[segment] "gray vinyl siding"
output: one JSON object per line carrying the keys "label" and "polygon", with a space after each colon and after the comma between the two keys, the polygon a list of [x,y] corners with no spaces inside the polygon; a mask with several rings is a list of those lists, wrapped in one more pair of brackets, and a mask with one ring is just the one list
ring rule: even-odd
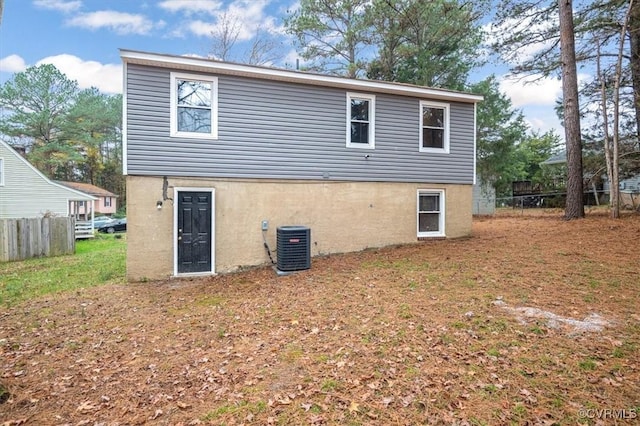
{"label": "gray vinyl siding", "polygon": [[217,140],[170,138],[170,70],[127,64],[127,174],[231,178],[320,179],[359,181],[427,182],[469,184],[473,183],[474,145],[474,105],[470,103],[450,103],[450,154],[419,153],[419,129],[420,99],[416,98],[366,92],[376,96],[375,127],[375,150],[346,148],[346,91],[340,89],[222,75],[218,76],[218,111],[219,127]]}

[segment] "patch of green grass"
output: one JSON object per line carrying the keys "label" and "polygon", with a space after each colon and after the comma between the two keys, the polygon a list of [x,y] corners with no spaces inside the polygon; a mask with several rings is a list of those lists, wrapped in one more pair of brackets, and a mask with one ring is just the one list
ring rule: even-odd
{"label": "patch of green grass", "polygon": [[299,345],[289,344],[282,353],[282,358],[283,360],[291,363],[302,357],[304,353],[303,349]]}
{"label": "patch of green grass", "polygon": [[413,316],[411,312],[411,308],[408,304],[404,303],[398,307],[398,313],[399,317],[405,319],[409,319]]}
{"label": "patch of green grass", "polygon": [[506,321],[502,319],[475,319],[474,324],[479,328],[477,329],[491,333],[497,332],[500,333],[507,331],[508,325]]}
{"label": "patch of green grass", "polygon": [[587,371],[591,371],[595,369],[597,366],[596,362],[592,359],[591,358],[587,358],[579,363],[579,367],[583,370]]}
{"label": "patch of green grass", "polygon": [[500,355],[500,353],[498,349],[494,348],[490,348],[487,352],[487,355],[495,357],[499,357]]}
{"label": "patch of green grass", "polygon": [[530,329],[531,332],[538,335],[542,335],[546,334],[546,331],[544,329],[537,325],[533,326]]}
{"label": "patch of green grass", "polygon": [[322,413],[322,409],[319,405],[315,404],[314,403],[310,409],[310,412],[315,414],[319,414]]}
{"label": "patch of green grass", "polygon": [[14,262],[8,262],[0,264],[0,305],[10,306],[20,302],[44,295],[113,283],[124,283],[126,269],[125,265],[126,245],[126,238],[117,238],[113,235],[103,235],[99,234],[96,238],[76,241],[76,254],[54,257],[37,258]]}
{"label": "patch of green grass", "polygon": [[629,355],[629,354],[633,354],[636,350],[636,345],[632,343],[628,342],[624,342],[621,346],[614,348],[613,353],[612,351],[612,356],[616,358],[623,358]]}
{"label": "patch of green grass", "polygon": [[208,306],[213,307],[217,307],[221,306],[224,300],[221,297],[217,296],[209,295],[205,295],[205,296],[195,301],[195,304],[199,306],[207,307]]}
{"label": "patch of green grass", "polygon": [[440,338],[443,344],[447,345],[453,343],[454,340],[453,337],[447,334],[442,334],[441,333]]}
{"label": "patch of green grass", "polygon": [[479,419],[478,419],[475,417],[471,417],[469,420],[470,424],[474,426],[485,426],[489,424],[484,421]]}
{"label": "patch of green grass", "polygon": [[315,357],[315,358],[318,362],[322,363],[326,363],[330,358],[330,356],[326,354],[320,354]]}
{"label": "patch of green grass", "polygon": [[517,403],[513,409],[513,414],[516,418],[521,419],[525,417],[527,413],[527,409],[526,408],[523,404],[519,403]]}
{"label": "patch of green grass", "polygon": [[260,413],[266,410],[267,404],[263,401],[259,401],[255,403],[249,403],[245,401],[241,401],[235,404],[227,404],[219,407],[200,417],[201,421],[209,422],[226,415],[233,415],[239,413],[246,413],[250,412],[254,414]]}
{"label": "patch of green grass", "polygon": [[496,385],[492,384],[488,384],[484,386],[483,390],[488,393],[492,394],[496,392],[497,392],[498,389]]}
{"label": "patch of green grass", "polygon": [[321,385],[321,390],[327,392],[335,390],[339,388],[340,387],[340,383],[336,380],[332,379],[326,379]]}

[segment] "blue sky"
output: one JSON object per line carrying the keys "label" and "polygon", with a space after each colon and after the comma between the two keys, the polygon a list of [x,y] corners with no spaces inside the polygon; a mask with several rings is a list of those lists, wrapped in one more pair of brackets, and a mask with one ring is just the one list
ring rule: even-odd
{"label": "blue sky", "polygon": [[[282,39],[282,61],[275,66],[294,65],[297,56],[291,39],[283,33],[282,22],[287,12],[297,7],[298,0],[6,0],[0,28],[0,82],[6,82],[14,73],[22,71],[29,66],[44,63],[52,63],[70,78],[78,81],[81,88],[96,87],[106,93],[122,93],[122,68],[118,48],[171,54],[207,56],[211,49],[210,35],[222,15],[237,17],[240,27],[237,47],[239,52],[246,48],[246,41],[260,29]],[[533,85],[505,78],[508,68],[507,63],[488,66],[475,72],[470,79],[477,81],[494,72],[501,82],[502,89],[512,100],[515,107],[522,109],[532,129],[543,131],[554,129],[562,136],[563,132],[553,110],[555,102],[561,92],[560,80],[545,78]]]}

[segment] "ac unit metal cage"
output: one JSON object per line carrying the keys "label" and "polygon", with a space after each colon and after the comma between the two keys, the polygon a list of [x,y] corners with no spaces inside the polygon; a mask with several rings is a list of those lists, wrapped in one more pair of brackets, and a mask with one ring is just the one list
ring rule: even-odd
{"label": "ac unit metal cage", "polygon": [[310,246],[310,228],[303,226],[282,226],[277,228],[277,270],[287,272],[310,269],[311,265]]}

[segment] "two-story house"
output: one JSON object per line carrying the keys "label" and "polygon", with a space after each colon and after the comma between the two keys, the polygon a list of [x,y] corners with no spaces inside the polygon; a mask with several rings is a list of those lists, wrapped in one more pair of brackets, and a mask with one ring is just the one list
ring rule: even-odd
{"label": "two-story house", "polygon": [[287,225],[302,225],[311,229],[311,255],[345,252],[435,238],[452,238],[470,235],[472,215],[472,189],[475,173],[475,105],[483,98],[471,94],[396,83],[352,79],[287,70],[236,64],[197,58],[121,50],[124,67],[124,169],[127,185],[128,238],[127,273],[131,280],[232,271],[243,266],[263,264],[269,261],[264,242],[275,248],[275,229]]}

